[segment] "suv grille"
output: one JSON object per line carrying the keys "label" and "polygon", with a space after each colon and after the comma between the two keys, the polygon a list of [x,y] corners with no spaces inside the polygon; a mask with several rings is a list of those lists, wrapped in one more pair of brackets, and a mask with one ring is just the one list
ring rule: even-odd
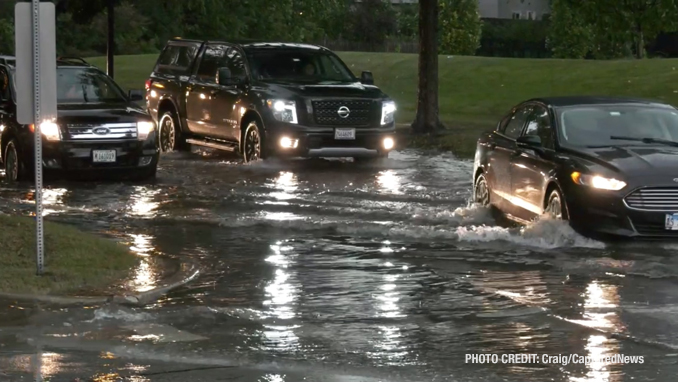
{"label": "suv grille", "polygon": [[[378,103],[371,100],[324,100],[322,101],[313,101],[312,103],[314,114],[316,124],[321,125],[346,126],[367,126],[381,116],[376,114],[382,112],[377,107]],[[344,117],[340,116],[339,111],[343,107],[348,108],[348,116]]]}
{"label": "suv grille", "polygon": [[678,188],[674,187],[666,187],[662,188],[656,187],[640,189],[632,193],[625,198],[627,205],[632,208],[656,211],[678,211]]}
{"label": "suv grille", "polygon": [[111,123],[107,124],[67,124],[68,134],[67,139],[72,140],[99,140],[122,139],[137,139],[137,127],[135,123]]}

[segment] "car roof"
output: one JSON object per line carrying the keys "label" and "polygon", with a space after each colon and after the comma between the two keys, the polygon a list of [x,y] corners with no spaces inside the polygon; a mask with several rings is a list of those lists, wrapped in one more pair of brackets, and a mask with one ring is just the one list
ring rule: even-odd
{"label": "car roof", "polygon": [[[70,67],[91,68],[95,67],[83,59],[78,57],[58,57],[57,60],[57,67]],[[12,67],[16,64],[16,57],[8,55],[0,55],[0,64],[4,64],[8,65]]]}
{"label": "car roof", "polygon": [[203,41],[205,40],[185,39],[177,37],[177,38],[170,39],[170,43],[218,43],[238,45],[244,49],[297,49],[320,50],[328,50],[327,48],[319,45],[291,42],[248,39],[240,39],[227,41],[211,40]]}
{"label": "car roof", "polygon": [[528,101],[537,101],[556,108],[563,107],[595,105],[621,105],[623,104],[628,105],[630,104],[672,108],[675,108],[668,104],[654,100],[646,99],[642,98],[626,97],[600,96],[561,96],[557,97],[546,97],[534,98]]}

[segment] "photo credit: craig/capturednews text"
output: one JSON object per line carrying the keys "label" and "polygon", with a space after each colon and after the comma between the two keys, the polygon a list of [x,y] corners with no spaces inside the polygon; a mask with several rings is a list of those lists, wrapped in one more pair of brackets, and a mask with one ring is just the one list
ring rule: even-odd
{"label": "photo credit: craig/capturednews text", "polygon": [[631,356],[619,354],[596,356],[571,354],[567,355],[558,354],[556,355],[527,353],[513,354],[485,354],[465,354],[465,363],[474,364],[524,364],[528,363],[533,364],[537,363],[546,364],[558,364],[562,365],[577,364],[593,364],[597,363],[614,364],[644,364],[644,356]]}

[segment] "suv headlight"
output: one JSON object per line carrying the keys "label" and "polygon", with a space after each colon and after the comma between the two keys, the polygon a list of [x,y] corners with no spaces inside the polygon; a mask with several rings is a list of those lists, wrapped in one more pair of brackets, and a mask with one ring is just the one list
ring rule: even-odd
{"label": "suv headlight", "polygon": [[267,100],[267,105],[272,111],[275,119],[279,121],[284,122],[296,124],[298,123],[296,105],[294,101],[275,99],[271,100]]}
{"label": "suv headlight", "polygon": [[58,124],[52,121],[45,121],[40,124],[40,131],[47,141],[61,141],[61,132],[60,128]]}
{"label": "suv headlight", "polygon": [[395,113],[397,109],[394,101],[384,101],[383,103],[382,101],[382,106],[381,125],[383,125],[391,123],[394,121]]}
{"label": "suv headlight", "polygon": [[137,134],[138,140],[146,140],[151,132],[155,129],[155,125],[153,122],[147,121],[141,121],[137,122]]}
{"label": "suv headlight", "polygon": [[623,181],[612,178],[607,178],[600,176],[583,174],[579,172],[574,172],[570,175],[575,184],[592,187],[598,189],[605,190],[618,191],[624,188],[627,184]]}

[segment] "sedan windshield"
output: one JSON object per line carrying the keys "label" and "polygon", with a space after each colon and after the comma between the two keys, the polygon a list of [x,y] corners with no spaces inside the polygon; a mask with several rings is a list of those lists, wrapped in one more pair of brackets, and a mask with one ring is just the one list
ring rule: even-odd
{"label": "sedan windshield", "polygon": [[82,68],[60,67],[57,71],[57,101],[59,104],[82,103],[124,102],[127,99],[121,89],[114,83],[112,79],[96,69],[90,68]]}
{"label": "sedan windshield", "polygon": [[307,49],[284,50],[276,49],[251,49],[247,53],[253,78],[262,81],[289,81],[311,83],[343,83],[356,81],[355,77],[340,59],[336,56],[326,52]]}
{"label": "sedan windshield", "polygon": [[678,142],[678,110],[666,108],[632,105],[596,105],[592,106],[571,108],[565,109],[559,113],[561,138],[564,143],[579,146],[616,146],[634,144],[664,144],[668,142]]}

